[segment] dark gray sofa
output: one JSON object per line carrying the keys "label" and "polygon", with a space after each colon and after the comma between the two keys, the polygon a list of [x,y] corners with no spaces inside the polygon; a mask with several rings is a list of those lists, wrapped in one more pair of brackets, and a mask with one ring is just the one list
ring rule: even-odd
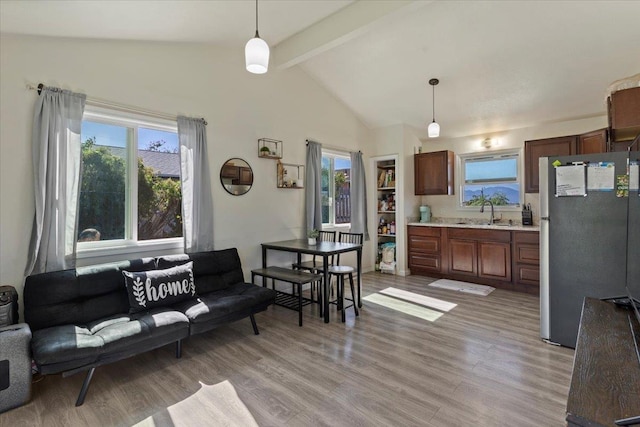
{"label": "dark gray sofa", "polygon": [[[181,340],[191,335],[207,331],[229,322],[250,317],[255,335],[259,333],[253,314],[264,310],[275,301],[275,291],[245,282],[237,249],[139,259],[27,276],[24,292],[25,319],[33,333],[31,345],[33,358],[41,374],[61,373],[65,376],[84,371],[88,371],[76,404],[81,406],[96,367],[119,360],[172,343],[176,343],[176,357],[181,357]],[[122,271],[137,272],[165,269],[184,264],[193,261],[193,277],[198,295],[165,307],[158,307],[130,314],[129,299]]]}

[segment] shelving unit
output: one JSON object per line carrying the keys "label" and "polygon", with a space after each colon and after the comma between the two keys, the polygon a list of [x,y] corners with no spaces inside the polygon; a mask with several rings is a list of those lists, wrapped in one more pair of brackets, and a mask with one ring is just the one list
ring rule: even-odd
{"label": "shelving unit", "polygon": [[402,231],[398,226],[398,221],[396,217],[397,209],[399,205],[397,180],[398,176],[396,156],[390,156],[373,159],[376,172],[376,198],[377,202],[376,213],[376,260],[375,265],[377,271],[395,273],[396,271],[396,255],[397,245],[393,252],[393,258],[391,259],[385,249],[385,243],[396,243],[396,235]]}

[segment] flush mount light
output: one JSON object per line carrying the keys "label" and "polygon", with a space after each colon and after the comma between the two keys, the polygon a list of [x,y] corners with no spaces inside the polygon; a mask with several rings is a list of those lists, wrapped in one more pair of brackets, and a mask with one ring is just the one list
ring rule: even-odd
{"label": "flush mount light", "polygon": [[439,79],[433,78],[429,80],[429,83],[432,87],[432,104],[433,118],[432,123],[429,124],[428,129],[428,137],[432,138],[434,137],[438,137],[440,132],[440,126],[435,120],[435,85],[439,84]]}
{"label": "flush mount light", "polygon": [[268,44],[259,37],[258,26],[258,0],[256,0],[256,29],[254,38],[250,39],[245,46],[245,53],[246,67],[247,71],[256,74],[262,74],[266,73],[268,69],[269,57],[270,53]]}

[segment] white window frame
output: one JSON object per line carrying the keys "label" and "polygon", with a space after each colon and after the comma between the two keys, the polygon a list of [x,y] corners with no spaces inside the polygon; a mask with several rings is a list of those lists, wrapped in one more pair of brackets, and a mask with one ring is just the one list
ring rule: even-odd
{"label": "white window frame", "polygon": [[[343,230],[351,228],[351,222],[347,223],[335,224],[335,207],[334,203],[335,199],[335,179],[329,179],[329,223],[322,223],[322,230]],[[322,158],[327,157],[334,159],[331,163],[329,173],[330,177],[334,177],[335,173],[335,158],[342,158],[351,161],[350,153],[327,149],[322,148]]]}
{"label": "white window frame", "polygon": [[184,249],[184,237],[137,241],[137,230],[137,194],[138,170],[137,161],[138,153],[137,129],[141,127],[151,129],[178,133],[177,121],[156,118],[138,114],[100,107],[87,105],[83,115],[83,120],[118,126],[135,128],[127,147],[127,177],[125,185],[125,238],[91,242],[78,242],[76,258],[80,260],[94,258],[115,256]]}
{"label": "white window frame", "polygon": [[456,156],[457,160],[456,169],[456,179],[458,190],[457,210],[466,212],[479,210],[479,206],[463,206],[465,179],[465,165],[466,161],[491,157],[508,156],[517,156],[517,179],[519,186],[520,199],[517,205],[501,206],[495,206],[495,210],[507,212],[514,211],[519,211],[524,201],[525,194],[524,189],[524,180],[523,149],[518,148],[514,149],[510,149],[480,152],[474,152],[461,154]]}

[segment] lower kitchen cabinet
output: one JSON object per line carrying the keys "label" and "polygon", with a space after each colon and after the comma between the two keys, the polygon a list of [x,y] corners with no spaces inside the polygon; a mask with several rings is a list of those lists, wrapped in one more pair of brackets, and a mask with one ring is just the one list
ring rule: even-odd
{"label": "lower kitchen cabinet", "polygon": [[441,273],[441,258],[442,247],[441,228],[434,227],[408,226],[408,248],[409,264],[414,274]]}
{"label": "lower kitchen cabinet", "polygon": [[540,272],[539,261],[539,234],[537,233],[515,231],[513,234],[513,262],[515,274],[514,279],[514,284],[518,289],[529,293],[539,294],[539,276]]}
{"label": "lower kitchen cabinet", "polygon": [[539,233],[535,231],[521,231],[447,227],[417,226],[408,226],[409,266],[412,274],[425,275],[448,278],[530,293],[538,293],[539,284]]}
{"label": "lower kitchen cabinet", "polygon": [[511,282],[511,231],[464,228],[447,228],[447,243],[449,250],[449,268],[448,273],[452,275],[463,275],[481,279]]}

